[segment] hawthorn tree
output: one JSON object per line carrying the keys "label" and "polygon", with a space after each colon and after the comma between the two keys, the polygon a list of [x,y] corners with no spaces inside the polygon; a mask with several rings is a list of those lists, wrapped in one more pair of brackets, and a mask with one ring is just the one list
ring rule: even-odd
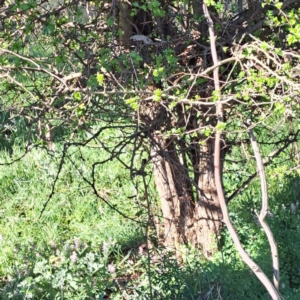
{"label": "hawthorn tree", "polygon": [[[1,84],[0,88],[3,142],[9,147],[9,140],[15,135],[16,123],[22,124],[26,152],[36,146],[45,147],[50,151],[57,151],[55,143],[63,143],[61,164],[71,145],[84,146],[95,140],[111,154],[110,159],[119,159],[133,176],[146,176],[145,167],[151,165],[161,211],[160,241],[169,248],[187,244],[200,248],[203,254],[208,257],[218,248],[217,236],[225,221],[244,259],[249,265],[253,263],[241,247],[229,219],[226,205],[260,174],[262,188],[263,204],[259,219],[274,249],[273,266],[276,259],[276,244],[263,219],[268,212],[266,182],[264,168],[274,163],[284,169],[297,167],[299,122],[299,80],[300,4],[298,0],[238,1],[215,1],[211,0],[173,1],[158,0],[144,1],[30,1],[2,1],[0,11],[0,54]],[[111,149],[101,141],[101,132],[111,128],[122,129],[122,137]],[[132,159],[129,163],[121,158],[127,144],[132,145]],[[266,286],[274,299],[279,297],[273,285],[267,281]],[[281,160],[282,153],[291,153],[291,159],[287,164]],[[228,185],[239,170],[239,185]],[[274,270],[274,286],[278,287],[278,270]],[[268,137],[268,141],[262,140],[256,141],[255,135]],[[258,276],[262,273],[256,265],[251,265]],[[142,152],[147,154],[142,161],[138,154]],[[95,183],[91,180],[91,184],[96,194]],[[227,183],[222,184],[222,178],[227,177]],[[252,159],[253,150],[256,159]]]}

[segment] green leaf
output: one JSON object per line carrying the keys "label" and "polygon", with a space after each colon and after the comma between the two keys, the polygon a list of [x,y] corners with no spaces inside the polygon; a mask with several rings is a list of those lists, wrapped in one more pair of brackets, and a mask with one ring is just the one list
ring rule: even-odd
{"label": "green leaf", "polygon": [[214,6],[216,4],[214,0],[206,0],[204,1],[207,6]]}
{"label": "green leaf", "polygon": [[217,130],[222,132],[226,127],[226,123],[222,122],[218,122],[217,126],[216,127]]}
{"label": "green leaf", "polygon": [[96,78],[99,85],[99,86],[103,86],[104,80],[104,74],[97,73],[97,77]]}
{"label": "green leaf", "polygon": [[268,50],[270,47],[270,45],[266,42],[265,41],[261,43],[260,46],[262,50]]}
{"label": "green leaf", "polygon": [[74,93],[73,96],[74,100],[79,101],[82,99],[82,96],[80,92],[78,91]]}
{"label": "green leaf", "polygon": [[218,101],[220,98],[220,90],[215,90],[212,92],[212,96],[214,97],[212,97],[213,101]]}
{"label": "green leaf", "polygon": [[275,110],[273,111],[277,112],[282,115],[285,113],[285,106],[281,103],[277,103],[279,102],[275,103]]}
{"label": "green leaf", "polygon": [[287,41],[289,45],[291,45],[295,43],[296,41],[296,39],[294,35],[290,34],[287,36]]}
{"label": "green leaf", "polygon": [[162,91],[160,89],[156,89],[154,92],[154,101],[159,102],[161,101],[162,95]]}
{"label": "green leaf", "polygon": [[19,6],[18,7],[22,10],[24,11],[32,7],[31,6],[31,5],[27,3],[21,3],[17,5]]}
{"label": "green leaf", "polygon": [[153,75],[154,77],[158,77],[161,76],[164,70],[164,67],[161,67],[153,70]]}
{"label": "green leaf", "polygon": [[126,100],[125,99],[125,103],[129,105],[132,109],[137,110],[138,108],[138,101],[141,99],[137,96],[130,98]]}
{"label": "green leaf", "polygon": [[49,32],[49,33],[53,33],[55,30],[55,25],[52,23],[51,23],[46,26],[46,27]]}

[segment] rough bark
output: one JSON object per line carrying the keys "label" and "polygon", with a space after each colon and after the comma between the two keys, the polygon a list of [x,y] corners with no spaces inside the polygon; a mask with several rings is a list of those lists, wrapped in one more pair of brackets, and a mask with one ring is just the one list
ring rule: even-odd
{"label": "rough bark", "polygon": [[247,20],[251,21],[252,22],[256,21],[261,18],[262,18],[261,11],[262,13],[262,6],[260,1],[258,0],[248,0],[247,3],[248,3]]}
{"label": "rough bark", "polygon": [[201,174],[197,183],[191,181],[187,167],[176,151],[174,141],[165,140],[158,135],[154,134],[151,150],[151,156],[153,164],[154,179],[159,195],[164,223],[163,241],[166,247],[177,247],[184,244],[189,244],[201,248],[204,255],[208,257],[216,250],[217,244],[216,237],[221,227],[221,217],[220,208],[216,193],[214,182],[214,177],[210,152],[213,141],[209,139],[208,146],[202,147],[202,158],[198,165],[194,171]]}
{"label": "rough bark", "polygon": [[214,181],[213,155],[214,147],[214,139],[208,139],[205,145],[196,144],[194,148],[186,147],[186,143],[175,136],[165,138],[159,129],[164,130],[168,126],[167,111],[162,105],[157,103],[152,106],[149,105],[139,112],[144,123],[151,131],[149,135],[151,142],[151,158],[153,165],[153,171],[155,183],[161,205],[163,228],[161,235],[164,245],[169,248],[175,249],[180,257],[180,245],[190,245],[201,248],[203,254],[208,258],[217,248],[217,241],[216,237],[220,230],[222,224],[221,220],[222,218]]}
{"label": "rough bark", "polygon": [[131,8],[131,4],[128,2],[123,0],[119,2],[119,22],[118,26],[120,33],[120,43],[126,47],[129,47],[130,43],[130,38],[132,35],[132,25]]}

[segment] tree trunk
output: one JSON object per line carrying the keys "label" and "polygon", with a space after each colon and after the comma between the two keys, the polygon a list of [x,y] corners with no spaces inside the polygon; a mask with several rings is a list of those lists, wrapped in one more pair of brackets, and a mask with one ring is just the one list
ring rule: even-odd
{"label": "tree trunk", "polygon": [[259,0],[248,0],[247,2],[248,6],[247,17],[248,22],[255,22],[261,18],[262,18],[261,12],[262,8],[262,6]]}
{"label": "tree trunk", "polygon": [[175,148],[175,143],[171,140],[165,140],[158,135],[154,134],[151,149],[151,157],[153,165],[154,178],[160,199],[164,226],[163,239],[166,247],[177,247],[184,244],[189,244],[196,247],[201,247],[203,254],[208,258],[217,248],[217,241],[216,237],[221,227],[221,215],[220,208],[216,193],[214,181],[213,166],[211,151],[213,151],[213,140],[211,139],[207,142],[207,146],[202,147],[202,158],[194,172],[199,173],[197,184],[190,179],[188,170],[183,158],[180,159],[178,152]]}
{"label": "tree trunk", "polygon": [[127,48],[130,46],[130,38],[132,35],[132,25],[131,8],[131,4],[125,0],[121,0],[119,3],[119,22],[118,27],[120,31],[120,40],[121,44]]}
{"label": "tree trunk", "polygon": [[153,129],[150,135],[151,143],[151,152],[150,154],[153,166],[154,181],[157,189],[161,205],[163,227],[162,238],[163,242],[166,247],[174,249],[180,255],[179,249],[180,245],[190,245],[201,248],[203,254],[208,258],[217,248],[217,241],[216,237],[220,230],[222,223],[222,217],[215,186],[214,179],[214,167],[213,163],[214,139],[210,138],[206,140],[206,144],[200,146],[199,141],[192,147],[176,136],[172,136],[168,138],[164,138],[159,129],[165,129],[167,117],[167,112],[165,108],[156,102],[152,107],[148,106],[148,108],[141,112],[141,116],[146,126]]}
{"label": "tree trunk", "polygon": [[203,0],[192,0],[191,4],[192,6],[193,13],[193,17],[196,21],[198,24],[197,26],[200,33],[201,39],[207,36],[207,31],[208,27],[206,23],[207,22],[200,22],[201,18],[203,18],[204,14],[202,6],[203,6]]}

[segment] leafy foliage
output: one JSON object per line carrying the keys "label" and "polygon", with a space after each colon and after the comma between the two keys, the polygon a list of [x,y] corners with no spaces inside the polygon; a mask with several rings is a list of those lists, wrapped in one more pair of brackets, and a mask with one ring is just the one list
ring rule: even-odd
{"label": "leafy foliage", "polygon": [[[0,128],[1,172],[0,176],[1,228],[1,298],[6,299],[98,299],[112,298],[143,299],[263,299],[268,296],[240,260],[225,228],[218,245],[221,250],[207,261],[189,244],[193,241],[183,237],[182,254],[182,262],[161,246],[163,238],[157,223],[166,228],[169,219],[156,207],[159,199],[165,208],[171,201],[162,197],[163,192],[153,190],[152,168],[158,168],[154,158],[171,170],[164,180],[175,185],[171,197],[181,200],[179,217],[171,220],[182,234],[204,216],[196,217],[183,229],[178,226],[188,221],[184,203],[194,208],[200,203],[210,207],[216,197],[212,178],[206,191],[203,176],[214,178],[212,161],[215,135],[222,132],[223,186],[225,190],[232,220],[238,232],[241,243],[271,278],[268,246],[256,216],[261,204],[260,189],[256,181],[257,171],[245,124],[249,120],[258,138],[268,179],[271,202],[269,220],[280,249],[282,277],[281,290],[285,299],[296,299],[299,292],[298,218],[299,120],[299,20],[300,10],[298,1],[201,1],[166,2],[158,0],[131,2],[82,1],[17,1],[1,1],[0,16]],[[206,3],[213,21],[218,65],[213,62],[213,49],[210,44],[209,26],[202,7]],[[225,118],[220,122],[215,106],[223,104]],[[219,88],[214,88],[216,69],[221,83]],[[132,34],[141,38],[134,40]]]}

